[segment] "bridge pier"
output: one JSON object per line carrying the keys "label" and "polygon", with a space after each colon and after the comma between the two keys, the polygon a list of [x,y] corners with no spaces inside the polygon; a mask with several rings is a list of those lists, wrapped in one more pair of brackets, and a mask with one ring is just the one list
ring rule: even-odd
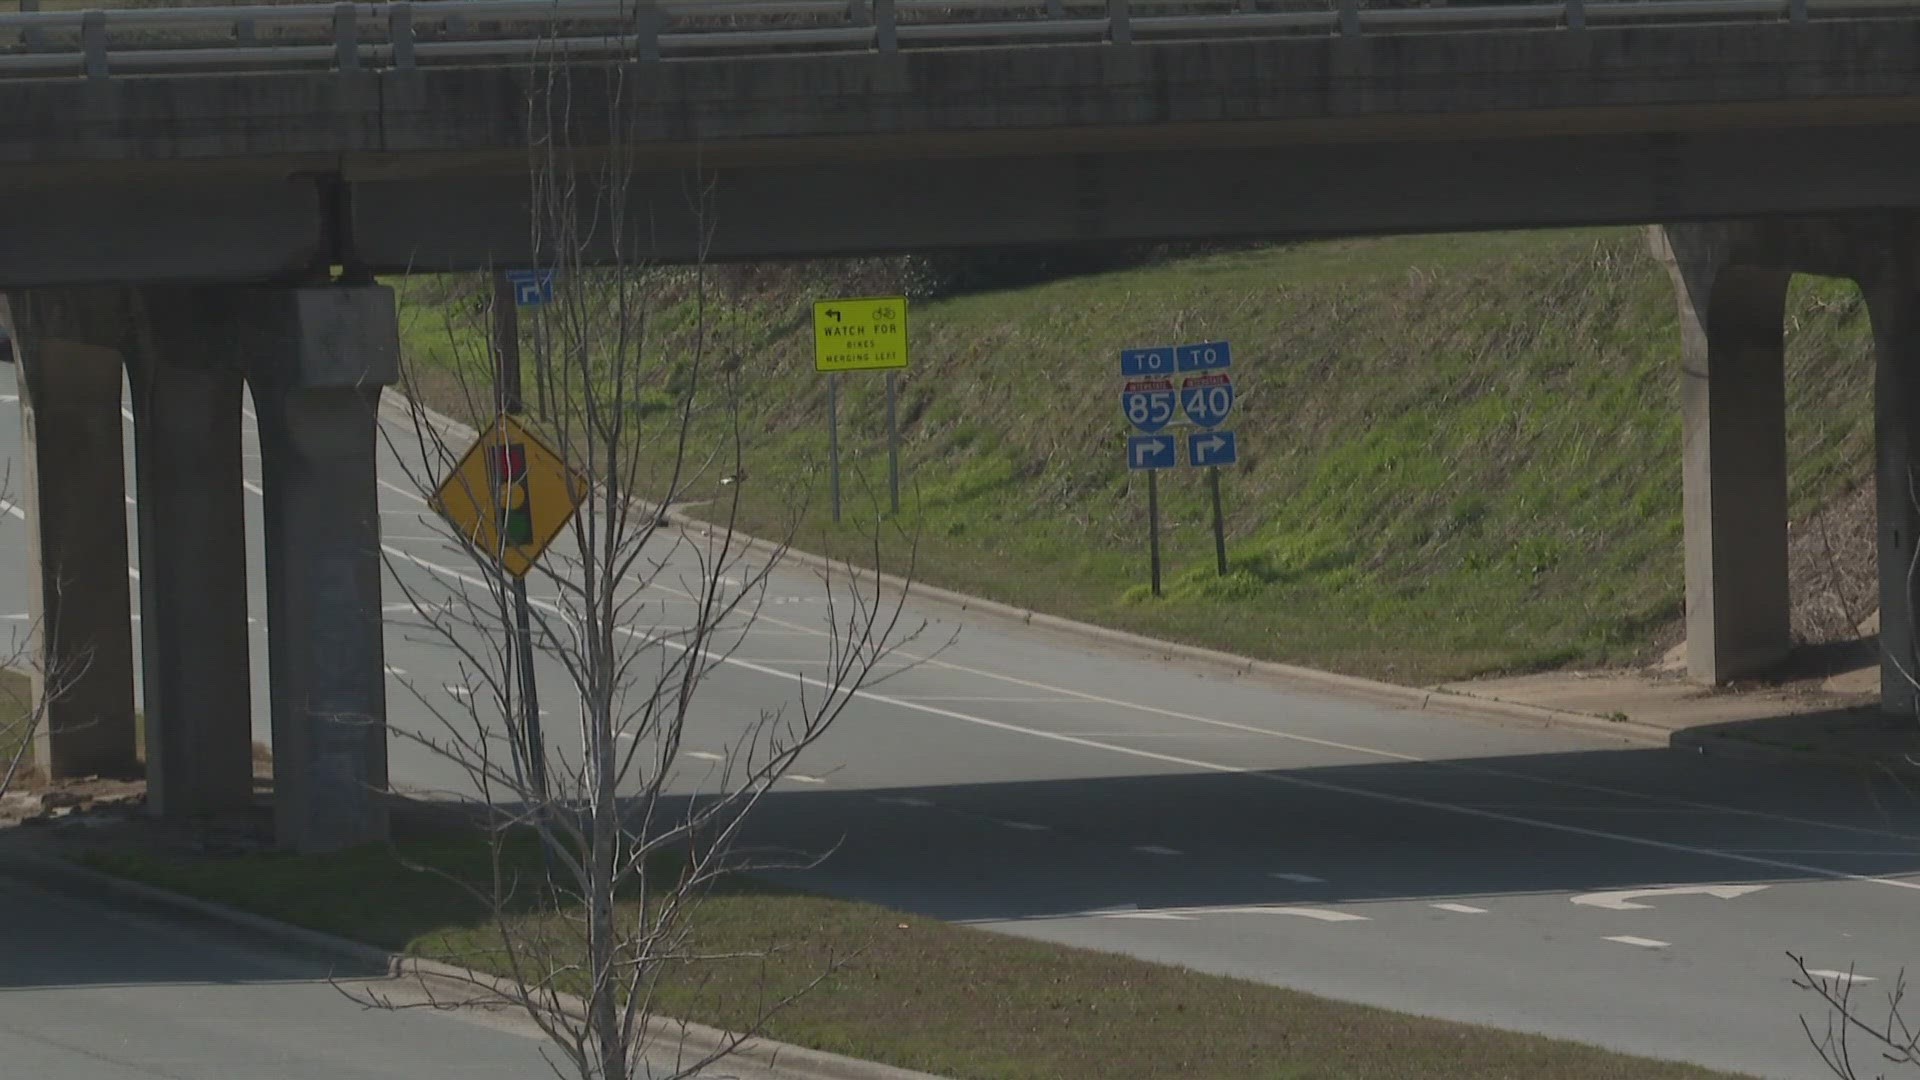
{"label": "bridge pier", "polygon": [[387,736],[381,601],[382,562],[376,476],[377,412],[381,389],[398,378],[398,323],[391,289],[367,286],[231,290],[229,319],[247,367],[259,426],[263,464],[272,711],[275,754],[276,830],[280,845],[301,850],[333,849],[386,838]]}
{"label": "bridge pier", "polygon": [[1787,483],[1783,319],[1789,271],[1752,264],[1721,227],[1669,227],[1657,247],[1673,279],[1679,299],[1682,342],[1683,485],[1688,669],[1692,678],[1715,684],[1763,673],[1785,659],[1790,647],[1787,538]]}
{"label": "bridge pier", "polygon": [[8,296],[21,391],[25,468],[7,496],[21,501],[31,560],[29,664],[33,705],[44,710],[33,741],[37,763],[53,779],[93,775],[122,777],[138,775],[132,676],[131,612],[121,419],[122,365],[117,347],[129,322],[121,289],[79,289]]}
{"label": "bridge pier", "polygon": [[136,440],[137,514],[141,554],[142,646],[147,732],[148,805],[151,811],[174,820],[246,808],[252,800],[251,718],[243,477],[241,451],[241,369],[232,359],[204,346],[211,329],[206,310],[207,289],[144,289],[138,294],[143,316],[137,345],[127,353]]}
{"label": "bridge pier", "polygon": [[[1679,290],[1684,344],[1688,637],[1689,673],[1712,683],[1762,672],[1786,652],[1784,397],[1779,393],[1782,301],[1787,276],[1796,271],[1850,279],[1859,285],[1868,307],[1875,339],[1875,422],[1882,710],[1911,718],[1920,713],[1920,653],[1915,621],[1920,609],[1920,385],[1920,217],[1906,212],[1662,226],[1652,231],[1653,250],[1666,260]],[[1747,385],[1734,389],[1735,407],[1725,411],[1700,401],[1723,370]],[[1753,457],[1719,471],[1709,459],[1734,444]],[[1724,474],[1733,475],[1737,506],[1722,509]]]}

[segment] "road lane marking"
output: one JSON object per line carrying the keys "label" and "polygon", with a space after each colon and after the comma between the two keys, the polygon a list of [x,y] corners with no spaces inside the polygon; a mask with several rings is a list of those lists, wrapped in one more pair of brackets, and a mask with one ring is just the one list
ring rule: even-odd
{"label": "road lane marking", "polygon": [[1301,884],[1326,884],[1325,879],[1311,874],[1288,872],[1271,872],[1267,875],[1271,878]]}
{"label": "road lane marking", "polygon": [[1636,902],[1640,898],[1671,896],[1705,895],[1728,900],[1763,890],[1769,887],[1763,884],[1736,885],[1670,886],[1588,893],[1571,897],[1570,902],[1576,905],[1619,911],[1651,909],[1652,905]]}
{"label": "road lane marking", "polygon": [[452,684],[443,684],[443,690],[456,697],[470,698],[474,692],[471,687]]}
{"label": "road lane marking", "polygon": [[913,797],[898,796],[896,797],[876,797],[875,801],[883,804],[917,808],[930,808],[935,805],[932,801]]}
{"label": "road lane marking", "polygon": [[409,673],[404,669],[391,665],[388,665],[383,668],[387,675],[395,677],[404,677]]}
{"label": "road lane marking", "polygon": [[1050,826],[1010,819],[989,818],[988,820],[1000,826],[1021,831],[1036,832],[1045,832],[1052,831]]}
{"label": "road lane marking", "polygon": [[[929,702],[1025,703],[1060,703],[1073,704],[1077,703],[1074,699],[1065,697],[1035,697],[980,695],[915,695],[899,695],[906,700]],[[748,633],[763,633],[755,630]]]}
{"label": "road lane marking", "polygon": [[1659,949],[1669,947],[1671,943],[1655,939],[1626,935],[1604,937],[1604,940],[1649,949]]}
{"label": "road lane marking", "polygon": [[25,520],[26,516],[24,511],[21,507],[9,500],[0,497],[0,509],[4,511],[17,519]]}
{"label": "road lane marking", "polygon": [[825,779],[809,775],[789,772],[782,775],[779,779],[810,785],[822,785],[826,783]]}
{"label": "road lane marking", "polygon": [[[864,688],[849,688],[803,673],[787,672],[703,649],[707,658],[782,680],[796,681],[822,690],[1007,733],[1179,767],[1242,778],[1252,782],[1337,794],[1393,805],[1437,811],[1562,834],[1619,843],[1645,848],[1789,871],[1795,874],[1920,891],[1920,882],[1845,872],[1823,867],[1581,826],[1421,797],[1384,792],[1289,773],[1273,772],[1262,766],[1235,765],[1094,740],[973,715]],[[484,580],[387,545],[381,546],[390,556],[476,588],[488,588]],[[627,628],[619,628],[622,635],[686,653],[692,646]]]}
{"label": "road lane marking", "polygon": [[1362,922],[1371,921],[1369,917],[1348,912],[1325,908],[1284,905],[1236,905],[1211,907],[1205,906],[1156,908],[1152,909],[1095,911],[1081,914],[1113,919],[1177,919],[1183,921],[1191,921],[1206,916],[1225,915],[1273,915],[1304,918],[1329,923]]}
{"label": "road lane marking", "polygon": [[1159,856],[1180,856],[1185,854],[1177,849],[1155,844],[1132,845],[1132,850],[1144,854]]}
{"label": "road lane marking", "polygon": [[1813,977],[1851,983],[1866,983],[1878,981],[1876,977],[1861,975],[1851,972],[1828,969],[1807,969],[1806,974]]}
{"label": "road lane marking", "polygon": [[1101,913],[1099,918],[1114,919],[1173,921],[1198,921],[1192,916],[1169,912],[1149,911],[1138,911],[1136,912],[1125,912]]}
{"label": "road lane marking", "polygon": [[684,752],[687,757],[694,759],[713,762],[721,762],[725,760],[724,755],[706,751],[691,750]]}
{"label": "road lane marking", "polygon": [[1466,904],[1450,902],[1441,902],[1428,905],[1436,909],[1461,914],[1483,914],[1488,913],[1488,909]]}

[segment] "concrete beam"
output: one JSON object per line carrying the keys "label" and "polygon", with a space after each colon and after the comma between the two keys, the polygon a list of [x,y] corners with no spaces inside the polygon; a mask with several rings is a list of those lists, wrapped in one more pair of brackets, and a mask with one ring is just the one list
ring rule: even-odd
{"label": "concrete beam", "polygon": [[131,323],[124,289],[19,292],[7,298],[20,376],[26,466],[21,497],[29,539],[31,632],[28,660],[35,706],[44,710],[35,738],[36,761],[51,777],[138,776],[122,431],[122,345]]}
{"label": "concrete beam", "polygon": [[252,798],[251,719],[244,499],[240,430],[242,371],[233,358],[205,349],[205,337],[218,333],[204,290],[154,289],[136,294],[142,326],[128,365],[135,421],[139,527],[149,810],[177,819],[246,808]]}
{"label": "concrete beam", "polygon": [[1738,262],[1742,226],[1669,226],[1656,250],[1666,262],[1679,298],[1682,345],[1683,463],[1688,664],[1690,676],[1710,684],[1763,674],[1785,658],[1791,646],[1787,546],[1787,484],[1783,322],[1788,272]]}
{"label": "concrete beam", "polygon": [[247,364],[262,448],[277,835],[280,845],[302,851],[326,850],[381,840],[387,836],[387,734],[381,590],[382,561],[375,465],[378,395],[398,377],[398,323],[391,289],[373,286],[226,290],[223,344]]}

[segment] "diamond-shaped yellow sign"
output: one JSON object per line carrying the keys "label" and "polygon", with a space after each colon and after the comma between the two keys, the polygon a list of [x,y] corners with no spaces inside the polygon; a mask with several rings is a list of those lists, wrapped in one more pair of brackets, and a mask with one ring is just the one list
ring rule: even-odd
{"label": "diamond-shaped yellow sign", "polygon": [[515,577],[523,577],[571,518],[589,490],[587,475],[573,468],[511,416],[503,415],[481,435],[435,492],[432,505],[478,549]]}

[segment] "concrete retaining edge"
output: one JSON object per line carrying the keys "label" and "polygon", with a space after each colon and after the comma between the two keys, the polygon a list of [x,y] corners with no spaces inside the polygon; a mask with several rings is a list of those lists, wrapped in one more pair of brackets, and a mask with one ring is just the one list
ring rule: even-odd
{"label": "concrete retaining edge", "polygon": [[[30,848],[20,854],[48,871],[193,915],[214,919],[305,949],[327,953],[379,968],[394,977],[434,977],[467,985],[505,985],[505,980],[477,971],[429,959],[402,955],[332,934],[301,927],[215,901],[204,900],[86,867],[44,851]],[[777,1069],[796,1080],[943,1080],[933,1075],[756,1037],[744,1043],[726,1058]],[[705,1025],[656,1016],[649,1020],[649,1036],[661,1046],[681,1046],[695,1059],[715,1051],[732,1038],[727,1032]],[[576,1020],[584,1014],[584,1002],[572,995],[560,995],[562,1008]]]}

